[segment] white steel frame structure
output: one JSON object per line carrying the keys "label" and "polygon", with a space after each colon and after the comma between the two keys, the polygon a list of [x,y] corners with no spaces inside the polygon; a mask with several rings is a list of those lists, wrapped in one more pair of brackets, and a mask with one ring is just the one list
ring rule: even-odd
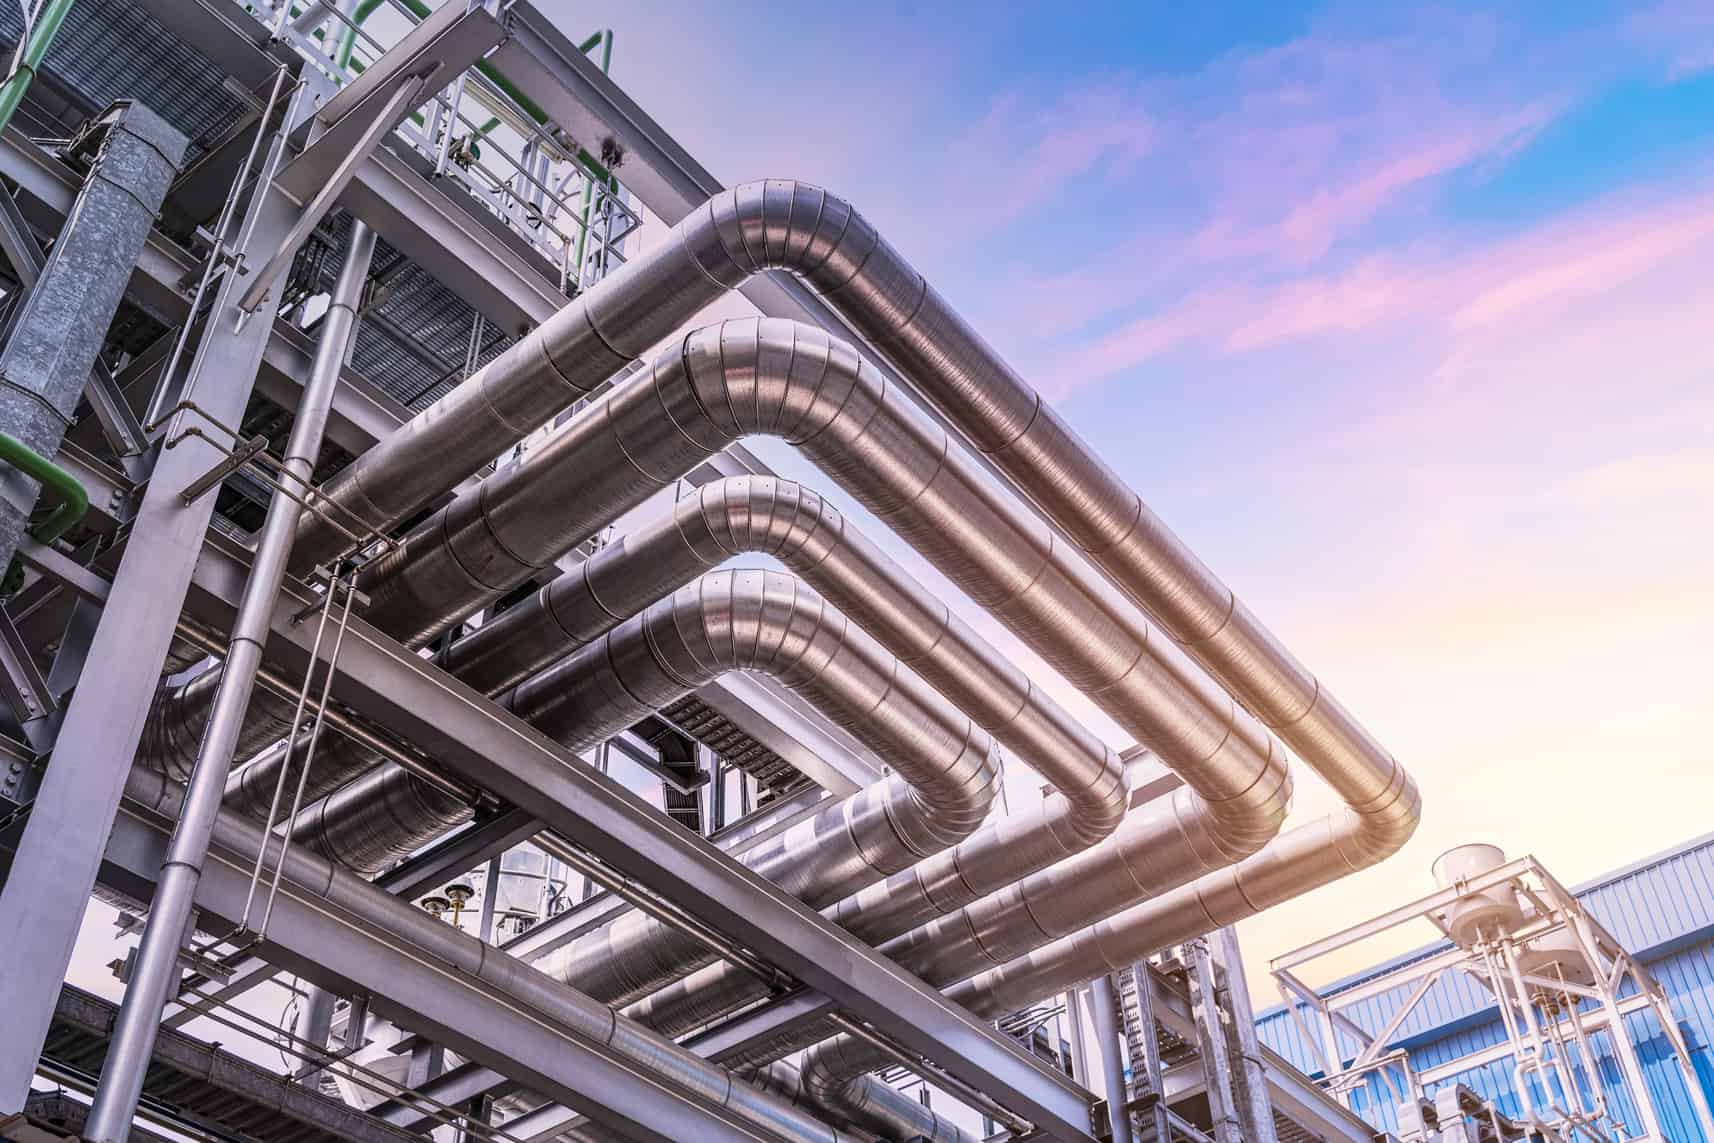
{"label": "white steel frame structure", "polygon": [[[1288,1014],[1315,1055],[1321,1072],[1316,1081],[1348,1107],[1354,1090],[1378,1074],[1409,1119],[1429,1104],[1427,1090],[1480,1064],[1508,1057],[1513,1060],[1513,1085],[1524,1112],[1521,1127],[1557,1143],[1633,1138],[1666,1143],[1633,1042],[1623,1026],[1626,1014],[1650,1010],[1670,1046],[1704,1135],[1714,1138],[1714,1119],[1691,1062],[1689,1048],[1665,991],[1640,962],[1532,856],[1525,855],[1273,959],[1269,965]],[[1302,979],[1305,966],[1400,926],[1425,919],[1452,940],[1448,911],[1462,900],[1493,890],[1514,893],[1530,910],[1524,924],[1512,932],[1450,947],[1347,986],[1315,988]],[[1435,985],[1455,973],[1467,977],[1494,997],[1508,1040],[1484,1052],[1424,1070],[1415,1069],[1407,1051],[1391,1045]],[[1644,1133],[1628,1137],[1615,1110],[1607,1107],[1590,1037],[1605,1028]],[[1578,961],[1589,982],[1524,970],[1530,953],[1548,941]],[[1369,1030],[1352,1018],[1351,1010],[1394,990],[1409,990],[1381,1027]]]}

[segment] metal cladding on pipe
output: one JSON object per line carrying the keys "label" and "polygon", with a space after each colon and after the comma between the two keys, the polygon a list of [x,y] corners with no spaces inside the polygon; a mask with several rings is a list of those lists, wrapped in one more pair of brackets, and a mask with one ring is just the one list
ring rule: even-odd
{"label": "metal cladding on pipe", "polygon": [[[1230,862],[1209,840],[1205,805],[1189,789],[1182,787],[1131,810],[1117,832],[1101,844],[901,936],[898,929],[866,923],[860,893],[823,913],[842,923],[927,982],[942,986],[998,964],[1147,898],[1165,894]],[[713,964],[625,1009],[625,1015],[671,1036],[686,1033],[768,993],[753,977],[727,965]],[[782,1047],[793,1050],[822,1037],[814,1033],[785,1041]]]}
{"label": "metal cladding on pipe", "polygon": [[[719,294],[768,269],[798,274],[858,329],[1133,597],[1160,617],[1170,634],[1334,786],[1347,804],[1391,828],[1363,830],[1375,858],[1397,849],[1411,833],[1411,814],[1390,813],[1392,803],[1415,804],[1410,779],[1390,756],[1148,509],[1140,500],[847,202],[807,183],[769,179],[722,192],[676,225],[674,237],[580,297],[573,313],[544,327],[538,357],[557,363],[597,341],[620,356],[634,356]],[[479,401],[510,409],[553,394],[559,373],[533,374],[520,361],[464,385],[411,422],[383,455],[378,449],[346,470],[349,484],[407,489],[386,524],[446,489],[496,451],[553,415],[545,411],[524,428],[487,416],[457,442],[479,460],[467,467],[448,462],[441,449],[450,413]],[[491,431],[478,449],[466,444],[484,425]],[[654,434],[672,431],[656,415]]]}
{"label": "metal cladding on pipe", "polygon": [[546,663],[603,632],[701,571],[748,552],[775,557],[1051,782],[1071,793],[1074,814],[1063,815],[1048,843],[1056,856],[1065,856],[1111,833],[1124,812],[1123,768],[1120,758],[815,492],[789,480],[745,476],[713,481],[677,501],[670,513],[646,523],[450,648],[442,665],[473,685],[492,689],[516,680],[519,670]]}
{"label": "metal cladding on pipe", "polygon": [[[215,665],[181,684],[163,687],[156,696],[136,754],[139,763],[164,772],[182,781],[188,780],[202,742],[223,671],[222,665]],[[293,704],[265,690],[255,691],[233,756],[242,759],[250,757],[287,733],[294,708]],[[264,812],[273,788],[270,784],[262,806]]]}
{"label": "metal cladding on pipe", "polygon": [[[1361,856],[1379,849],[1374,835],[1390,836],[1397,826],[1376,825],[1374,816],[1347,809],[1285,833],[1258,854],[1238,864],[1139,903],[948,988],[944,993],[979,1017],[996,1018],[1095,977],[1123,969],[1153,953],[1234,923],[1382,859]],[[866,1042],[842,1034],[813,1047],[804,1060],[804,1086],[817,1106],[843,1116],[852,1096],[841,1092],[866,1090],[869,1072],[894,1062]],[[1398,806],[1397,815],[1413,819],[1418,809],[1415,804]],[[852,1117],[857,1126],[877,1126],[883,1120]],[[783,1047],[801,1047],[803,1036]]]}
{"label": "metal cladding on pipe", "polygon": [[[1232,861],[1252,852],[1277,832],[1289,800],[1290,778],[1283,748],[1171,643],[1155,635],[1144,613],[1056,540],[1049,529],[983,474],[972,457],[848,346],[809,326],[773,319],[729,321],[693,332],[643,374],[603,399],[517,466],[480,484],[416,528],[396,560],[365,587],[376,599],[369,618],[390,627],[424,616],[453,615],[529,575],[580,529],[585,532],[672,481],[717,450],[748,435],[770,434],[795,445],[1175,770],[1209,803]],[[1071,796],[1090,785],[1088,773],[1060,775],[1048,773]],[[585,516],[572,530],[568,515]]]}
{"label": "metal cladding on pipe", "polygon": [[[798,693],[890,761],[896,773],[740,854],[745,865],[806,902],[817,906],[956,844],[981,825],[997,788],[999,756],[989,736],[796,578],[777,572],[715,572],[697,580],[507,694],[504,705],[575,750],[590,746],[694,688],[732,670],[764,671]],[[546,970],[609,1003],[626,1003],[707,963],[711,955],[698,942],[635,912],[550,954]]]}
{"label": "metal cladding on pipe", "polygon": [[[757,1128],[762,1139],[778,1138],[809,1143],[854,1143],[854,1139],[795,1107],[736,1079],[729,1071],[700,1058],[667,1039],[616,1016],[612,1009],[416,908],[322,858],[295,847],[282,856],[278,838],[266,838],[269,863],[283,859],[287,890],[325,903],[454,971],[482,982],[518,1005],[533,1020],[546,1020],[570,1036],[601,1045],[680,1090],[730,1112]],[[165,775],[133,767],[125,797],[149,810],[172,818],[181,809],[182,791]],[[265,843],[260,826],[223,809],[215,816],[214,843],[248,865]]]}
{"label": "metal cladding on pipe", "polygon": [[[1055,775],[1112,773],[1114,782],[1086,785],[1077,805],[1056,793],[1039,813],[990,825],[967,840],[851,897],[829,916],[862,935],[893,935],[967,903],[1109,836],[1123,806],[1121,759],[857,530],[821,496],[791,481],[738,476],[710,483],[676,502],[672,511],[634,531],[455,644],[443,656],[442,665],[472,685],[491,691],[591,640],[701,571],[745,551],[771,555],[796,572],[994,737],[1040,771]],[[1205,819],[1209,809],[1199,801],[1189,816]],[[1218,859],[1191,867],[1201,872],[1227,863]],[[1219,855],[1220,847],[1208,841],[1203,850]]]}
{"label": "metal cladding on pipe", "polygon": [[[836,1094],[838,1115],[870,1124],[886,1138],[934,1143],[978,1143],[977,1139],[914,1099],[877,1078],[866,1076],[839,1088]],[[782,1061],[744,1073],[746,1080],[754,1086],[796,1106],[814,1107],[811,1097],[804,1087],[802,1073],[795,1067]]]}
{"label": "metal cladding on pipe", "polygon": [[387,765],[350,782],[306,809],[293,836],[298,843],[355,871],[369,876],[408,856],[430,840],[473,817],[473,808],[465,801],[431,787],[400,767]]}

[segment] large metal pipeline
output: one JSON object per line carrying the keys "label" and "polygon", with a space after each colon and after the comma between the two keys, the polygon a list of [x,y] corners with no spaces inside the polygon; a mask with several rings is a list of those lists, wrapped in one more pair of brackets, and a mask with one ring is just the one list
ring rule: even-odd
{"label": "large metal pipeline", "polygon": [[[225,809],[215,815],[213,843],[248,864],[266,843],[269,863],[284,860],[284,879],[289,891],[327,902],[328,906],[412,947],[417,954],[492,987],[535,1020],[547,1020],[568,1035],[600,1045],[698,1099],[727,1110],[755,1129],[756,1139],[782,1139],[811,1143],[855,1143],[854,1137],[833,1128],[795,1106],[738,1080],[727,1070],[704,1060],[669,1040],[616,1016],[610,1008],[441,921],[332,863],[296,847],[282,855],[277,837],[265,837],[260,826]],[[126,797],[149,811],[175,818],[182,806],[183,789],[164,774],[134,766],[127,784]]]}
{"label": "large metal pipeline", "polygon": [[[819,1093],[838,1102],[834,1111],[840,1118],[884,1127],[884,1138],[921,1143],[979,1143],[978,1139],[916,1100],[874,1076],[854,1077],[830,1093]],[[777,1062],[744,1074],[747,1082],[817,1116],[825,1113],[805,1087],[800,1069],[786,1062]]]}
{"label": "large metal pipeline", "polygon": [[[729,670],[763,670],[805,696],[895,763],[895,773],[740,855],[743,864],[814,907],[958,844],[981,824],[998,784],[998,756],[988,735],[795,578],[779,572],[714,572],[677,591],[506,695],[502,704],[575,750],[585,747]],[[699,943],[635,912],[556,951],[541,963],[547,971],[612,1004],[629,1002],[708,962],[712,956]]]}
{"label": "large metal pipeline", "polygon": [[481,483],[413,529],[394,558],[365,584],[374,599],[370,616],[389,628],[452,612],[475,592],[492,596],[527,575],[574,536],[640,501],[719,449],[747,435],[770,433],[795,445],[1178,772],[1210,806],[1225,843],[1250,851],[1276,833],[1289,798],[1290,780],[1283,749],[1170,642],[1156,636],[1144,614],[1054,539],[1049,530],[980,472],[973,458],[848,346],[798,322],[733,320],[693,332],[631,382],[603,399],[516,466]]}
{"label": "large metal pipeline", "polygon": [[[896,876],[863,899],[867,914],[892,913],[891,932],[948,911],[1110,835],[1123,807],[1122,764],[1116,755],[817,494],[790,481],[740,477],[712,483],[678,502],[671,513],[651,521],[454,644],[440,657],[441,666],[477,690],[493,694],[587,643],[703,571],[747,551],[779,559],[1036,771],[1085,784],[1074,801],[1056,793],[1030,822],[994,827]],[[409,791],[396,779],[373,793],[383,803],[364,813],[357,790],[349,787],[321,806],[314,817],[331,822],[362,814],[351,828],[365,835],[363,850],[377,860],[421,844],[421,828],[445,828],[458,803],[432,790]],[[229,787],[228,805],[264,811],[286,751],[282,745],[240,771]],[[327,744],[312,777],[318,795],[365,766],[365,757],[345,743]],[[1200,842],[1216,859],[1203,864],[1206,871],[1236,860],[1244,851],[1216,836]],[[1206,805],[1186,809],[1192,832],[1208,831]],[[383,845],[381,835],[390,830],[397,841]],[[409,796],[402,815],[392,802]],[[340,845],[321,852],[351,852]]]}
{"label": "large metal pipeline", "polygon": [[[1401,826],[1348,808],[1283,834],[1260,853],[1229,868],[1145,900],[944,989],[946,995],[980,1017],[997,1018],[1093,978],[1129,967],[1152,953],[1216,930],[1373,864],[1389,854],[1375,839],[1393,835]],[[802,1088],[816,1107],[866,1129],[886,1131],[899,1122],[886,1105],[865,1100],[876,1081],[865,1073],[892,1065],[893,1060],[864,1041],[843,1033],[812,1047],[803,1064]],[[924,959],[920,948],[897,952],[898,961],[936,985],[946,983],[947,973]],[[761,1058],[801,1048],[809,1034],[799,1034],[759,1053]],[[1396,811],[1414,819],[1415,805]]]}
{"label": "large metal pipeline", "polygon": [[[841,884],[865,885],[958,843],[982,823],[997,787],[998,761],[991,737],[842,614],[787,574],[727,572],[704,576],[628,623],[583,641],[582,651],[512,689],[499,701],[575,751],[595,745],[655,709],[643,695],[664,704],[732,669],[770,674],[892,764],[894,775],[832,806],[771,844],[746,851],[740,859],[789,890],[811,891],[822,900]],[[444,816],[469,810],[396,768],[383,768],[336,791],[308,813],[298,836],[306,845],[367,873],[445,828]],[[665,928],[638,916],[637,940],[658,937]]]}
{"label": "large metal pipeline", "polygon": [[[1026,876],[989,895],[911,931],[888,923],[887,913],[874,925],[861,907],[861,893],[823,912],[930,983],[946,984],[992,967],[1135,903],[1173,891],[1226,862],[1195,835],[1194,793],[1183,786],[1132,809],[1114,836],[1076,856]],[[627,1016],[666,1034],[682,1035],[768,994],[759,981],[735,967],[716,962],[624,1009]],[[791,1042],[796,1046],[816,1042],[820,1034]]]}
{"label": "large metal pipeline", "polygon": [[[339,474],[328,491],[339,503],[378,528],[390,527],[546,419],[625,360],[640,355],[718,295],[769,269],[793,272],[820,293],[1100,566],[1120,589],[1157,615],[1169,634],[1267,725],[1275,729],[1360,815],[1401,821],[1414,815],[1388,813],[1391,803],[1416,801],[1410,778],[1378,743],[1040,397],[847,202],[818,188],[789,180],[768,180],[721,193],[677,224],[669,240],[582,295],[503,356]],[[333,530],[311,518],[296,549],[307,559],[324,557],[342,546]],[[968,544],[981,544],[983,537],[963,528],[956,534]],[[667,418],[655,417],[654,434],[671,433]],[[526,547],[510,554],[526,562],[537,557]],[[1396,848],[1405,838],[1390,835],[1378,843]],[[502,571],[465,564],[470,575]],[[473,520],[467,506],[454,524]]]}

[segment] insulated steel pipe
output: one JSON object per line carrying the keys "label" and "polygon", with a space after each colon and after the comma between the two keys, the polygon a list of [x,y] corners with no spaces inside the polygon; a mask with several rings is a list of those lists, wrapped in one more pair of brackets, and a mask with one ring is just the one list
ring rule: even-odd
{"label": "insulated steel pipe", "polygon": [[[869,540],[822,497],[792,481],[739,477],[711,483],[677,502],[671,512],[644,525],[452,645],[439,659],[444,668],[478,690],[494,694],[589,642],[705,570],[746,551],[776,557],[1038,772],[1112,777],[1083,787],[1078,803],[1056,794],[1030,822],[997,825],[891,879],[863,897],[864,914],[891,935],[983,895],[1109,835],[1124,806],[1120,758]],[[364,870],[421,844],[422,832],[454,825],[458,801],[426,791],[410,804],[394,804],[410,791],[396,782],[373,792],[380,804],[349,828],[363,836]],[[236,773],[228,786],[228,805],[254,814],[264,811],[286,753],[281,745]],[[313,798],[374,763],[353,745],[343,742],[324,745],[312,779]],[[318,809],[316,834],[332,839],[349,831],[335,822],[361,810],[361,796],[350,786]],[[357,851],[337,841],[316,848],[349,861]]]}
{"label": "insulated steel pipe", "polygon": [[[823,912],[932,984],[947,984],[996,965],[1147,898],[1165,894],[1210,871],[1230,864],[1207,839],[1208,822],[1193,791],[1180,787],[1131,810],[1114,835],[1098,845],[900,936],[900,928],[870,923],[860,893]],[[686,1033],[768,994],[754,978],[728,965],[715,963],[625,1009],[627,1016],[671,1036]]]}
{"label": "insulated steel pipe", "polygon": [[[788,1140],[797,1143],[856,1143],[853,1139],[790,1104],[738,1080],[730,1073],[660,1036],[616,1016],[611,1009],[327,861],[296,846],[282,855],[278,838],[267,837],[267,864],[284,861],[284,890],[321,903],[327,908],[387,934],[409,954],[484,983],[512,1003],[520,1019],[535,1023],[546,1022],[566,1036],[599,1045],[678,1090],[737,1117],[758,1140]],[[212,816],[213,843],[247,865],[253,862],[265,839],[260,825],[221,809]],[[183,791],[164,775],[134,766],[125,796],[145,809],[171,817],[182,810]]]}
{"label": "insulated steel pipe", "polygon": [[[1109,575],[1115,585],[1158,617],[1169,634],[1333,786],[1347,804],[1372,821],[1398,822],[1404,833],[1365,830],[1365,861],[1393,852],[1408,837],[1415,813],[1394,813],[1391,806],[1416,802],[1412,781],[1385,750],[1050,408],[861,215],[842,199],[802,182],[769,179],[721,193],[677,224],[669,240],[582,295],[506,354],[341,473],[331,494],[376,527],[390,527],[566,405],[627,358],[638,356],[720,294],[769,269],[795,273],[846,318]],[[310,520],[302,551],[319,556],[340,546],[329,530]],[[968,544],[983,540],[972,526],[955,533]],[[657,416],[653,433],[671,430]],[[472,575],[491,570],[465,564]]]}
{"label": "insulated steel pipe", "polygon": [[[994,487],[971,456],[849,347],[816,329],[788,321],[727,321],[691,333],[634,380],[608,395],[515,467],[478,485],[413,529],[394,554],[378,561],[363,586],[374,597],[368,619],[420,639],[470,606],[529,576],[570,542],[673,480],[715,451],[747,435],[770,434],[794,444],[1173,768],[1208,804],[1234,860],[1276,834],[1289,799],[1290,779],[1283,749],[1169,641],[1159,638],[1142,612],[1067,550],[1036,517]],[[1064,755],[1051,755],[1046,776],[1067,793],[1110,781],[1107,772],[1055,767]]]}
{"label": "insulated steel pipe", "polygon": [[302,510],[299,499],[311,490],[311,477],[351,335],[374,247],[374,234],[361,221],[353,221],[349,242],[284,454],[280,476],[282,484],[294,484],[299,497],[277,494],[269,506],[234,622],[230,644],[178,822],[167,851],[90,1114],[86,1138],[103,1143],[120,1143],[128,1137],[164,1006],[179,977],[178,959],[193,912],[195,893],[261,661],[274,605],[283,581]]}
{"label": "insulated steel pipe", "polygon": [[[945,994],[980,1017],[997,1018],[1094,977],[1122,970],[1153,953],[1228,925],[1352,872],[1352,855],[1373,851],[1373,818],[1349,808],[1308,825],[1286,832],[1257,855],[1231,867],[1135,905],[948,988]],[[893,1061],[861,1040],[841,1034],[812,1048],[804,1063],[804,1085],[816,1105],[840,1115],[852,1102],[846,1086],[874,1069],[890,1066]]]}
{"label": "insulated steel pipe", "polygon": [[[837,1092],[839,1103],[837,1113],[843,1117],[878,1125],[885,1124],[884,1137],[921,1143],[978,1143],[977,1139],[914,1099],[874,1076],[862,1076],[844,1085]],[[800,1070],[788,1063],[777,1062],[747,1073],[745,1079],[754,1086],[796,1106],[812,1109],[814,1105],[805,1090]],[[819,1108],[809,1113],[819,1114]]]}
{"label": "insulated steel pipe", "polygon": [[[828,809],[768,848],[747,852],[745,862],[792,892],[809,892],[822,904],[830,893],[876,880],[959,842],[979,825],[993,797],[999,765],[991,737],[878,643],[789,575],[727,572],[703,577],[616,630],[560,643],[560,651],[581,641],[583,651],[514,688],[500,701],[573,750],[585,749],[630,726],[655,708],[633,696],[662,695],[662,704],[732,669],[769,673],[894,765],[895,775]],[[298,836],[306,845],[359,871],[372,872],[469,816],[467,805],[389,766],[336,790],[305,815]],[[637,659],[647,677],[615,672],[620,654]],[[465,659],[453,672],[474,671],[486,691],[498,689]],[[638,917],[639,936],[656,934],[658,924]],[[646,580],[634,603],[658,596]],[[631,564],[631,574],[647,577],[646,564]],[[649,615],[670,630],[645,629]],[[615,688],[601,700],[591,688]]]}
{"label": "insulated steel pipe", "polygon": [[[582,749],[729,670],[764,671],[800,693],[893,763],[896,773],[739,855],[744,865],[817,908],[854,888],[901,870],[956,843],[980,826],[996,790],[999,759],[989,736],[794,577],[776,572],[715,572],[700,578],[509,693],[502,704],[572,749]],[[711,960],[702,946],[635,912],[550,954],[541,964],[553,975],[611,1004],[626,1003]]]}
{"label": "insulated steel pipe", "polygon": [[445,656],[446,669],[478,687],[495,688],[583,643],[704,571],[742,554],[768,555],[780,561],[1066,795],[1054,837],[1043,840],[1061,857],[1110,834],[1124,812],[1123,765],[1117,755],[812,489],[786,479],[743,476],[714,481],[677,500],[671,511],[646,523],[454,645]]}

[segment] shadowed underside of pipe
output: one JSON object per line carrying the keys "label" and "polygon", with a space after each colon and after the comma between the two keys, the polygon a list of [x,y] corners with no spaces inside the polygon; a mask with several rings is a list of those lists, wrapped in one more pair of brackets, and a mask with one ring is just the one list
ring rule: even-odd
{"label": "shadowed underside of pipe", "polygon": [[[1395,850],[1411,832],[1412,814],[1391,812],[1392,804],[1415,805],[1413,784],[1393,759],[1041,398],[847,202],[818,188],[789,180],[768,180],[721,193],[677,224],[670,239],[574,301],[507,353],[342,472],[329,489],[333,498],[377,527],[389,527],[562,408],[627,359],[637,357],[720,294],[769,269],[793,272],[819,293],[910,380],[1126,593],[1150,610],[1172,636],[1267,725],[1277,730],[1357,813],[1398,825],[1394,831],[1365,830],[1378,852]],[[339,545],[330,528],[310,517],[296,549],[307,564]],[[670,407],[650,425],[655,441],[685,427]],[[749,410],[741,401],[707,414],[741,419]],[[776,416],[749,430],[790,434]],[[756,406],[782,411],[757,383]],[[505,575],[465,563],[466,573]],[[958,538],[979,543],[982,537],[965,528]],[[1170,753],[1143,735],[1171,763]]]}

